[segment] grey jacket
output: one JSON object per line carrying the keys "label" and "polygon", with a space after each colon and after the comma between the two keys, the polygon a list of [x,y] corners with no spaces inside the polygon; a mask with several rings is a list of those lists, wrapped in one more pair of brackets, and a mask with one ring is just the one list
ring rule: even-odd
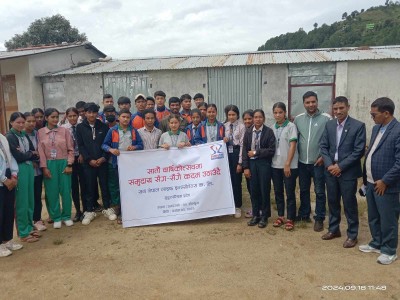
{"label": "grey jacket", "polygon": [[318,110],[313,116],[308,115],[306,112],[298,115],[295,119],[293,123],[297,126],[298,132],[298,143],[299,162],[306,164],[314,164],[319,157],[320,156],[319,145],[322,136],[327,122],[332,119],[330,115],[322,112]]}

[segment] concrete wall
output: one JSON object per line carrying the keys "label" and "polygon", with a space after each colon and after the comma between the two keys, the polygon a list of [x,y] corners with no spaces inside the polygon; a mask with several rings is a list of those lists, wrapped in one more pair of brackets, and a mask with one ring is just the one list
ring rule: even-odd
{"label": "concrete wall", "polygon": [[53,72],[68,69],[80,62],[89,62],[93,58],[98,58],[99,56],[97,53],[90,49],[85,49],[84,45],[76,48],[70,48],[34,55],[30,56],[29,63],[29,71],[31,76],[30,81],[31,81],[32,93],[31,106],[37,106],[41,107],[43,104],[43,94],[40,79],[36,76],[44,74],[48,72]]}
{"label": "concrete wall", "polygon": [[93,102],[101,104],[103,94],[102,79],[102,74],[94,74],[92,75],[75,75],[51,77],[46,77],[42,79],[43,83],[43,90],[45,106],[46,108],[50,107],[54,107],[63,112],[69,107],[75,106],[76,102],[81,100],[87,102]]}
{"label": "concrete wall", "polygon": [[[18,109],[21,111],[29,111],[35,107],[43,107],[44,102],[41,82],[39,77],[36,76],[49,72],[53,72],[68,69],[73,65],[79,62],[88,61],[93,58],[98,58],[99,56],[96,52],[90,49],[85,49],[85,46],[82,46],[74,48],[69,48],[33,55],[0,61],[2,75],[10,75],[15,74],[18,103]],[[83,85],[83,91],[86,91],[85,85]],[[79,86],[76,81],[73,85]],[[69,97],[72,95],[66,95]]]}
{"label": "concrete wall", "polygon": [[[15,75],[17,96],[18,102],[18,110],[23,112],[32,110],[32,95],[31,80],[28,65],[29,61],[28,57],[18,57],[20,58],[9,59],[0,61],[1,69],[1,75]],[[42,107],[42,101],[41,104]]]}
{"label": "concrete wall", "polygon": [[351,103],[351,110],[350,112],[352,116],[366,123],[368,140],[373,126],[374,123],[369,114],[370,108],[370,104],[376,99],[383,96],[388,97],[394,101],[396,106],[395,115],[399,119],[400,101],[400,60],[383,60],[381,61],[351,61],[347,63],[347,89],[338,90],[345,96],[347,96]]}
{"label": "concrete wall", "polygon": [[[173,96],[179,97],[186,93],[190,94],[192,97],[197,93],[201,93],[205,96],[205,100],[208,101],[207,73],[207,69],[191,69],[189,70],[174,70],[152,71],[147,72],[148,80],[148,89],[149,95],[153,95],[155,91],[159,90],[163,90],[167,95],[167,99]],[[150,83],[152,87],[150,89]]]}
{"label": "concrete wall", "polygon": [[288,69],[287,65],[266,65],[263,69],[262,79],[263,83],[262,91],[263,109],[266,115],[266,124],[271,125],[275,123],[272,112],[272,107],[274,103],[278,102],[282,102],[288,105]]}

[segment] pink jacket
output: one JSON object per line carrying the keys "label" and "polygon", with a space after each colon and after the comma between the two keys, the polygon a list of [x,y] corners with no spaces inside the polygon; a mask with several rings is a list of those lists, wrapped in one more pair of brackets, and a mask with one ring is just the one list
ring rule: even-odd
{"label": "pink jacket", "polygon": [[[68,129],[62,127],[58,127],[51,130],[45,126],[38,131],[38,150],[40,157],[40,167],[43,168],[47,167],[47,160],[58,159],[67,159],[69,165],[74,163],[74,147],[71,135]],[[51,153],[52,149],[56,149],[56,157],[51,159]]]}

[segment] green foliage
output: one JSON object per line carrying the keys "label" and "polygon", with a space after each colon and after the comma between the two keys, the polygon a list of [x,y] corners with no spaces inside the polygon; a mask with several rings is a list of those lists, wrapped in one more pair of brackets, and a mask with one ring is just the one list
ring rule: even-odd
{"label": "green foliage", "polygon": [[342,20],[334,23],[330,25],[324,24],[318,28],[318,24],[314,23],[314,29],[306,33],[301,27],[297,32],[284,34],[270,39],[263,45],[258,48],[258,51],[273,50],[298,49],[332,48],[339,47],[352,47],[367,46],[390,45],[400,44],[400,2],[387,1],[384,6],[372,7],[366,10],[362,9],[359,12],[356,10],[350,13],[344,12],[342,15]]}
{"label": "green foliage", "polygon": [[79,33],[78,29],[71,26],[70,22],[61,15],[59,14],[53,16],[35,20],[23,34],[17,34],[9,40],[5,42],[5,47],[9,50],[32,46],[54,44],[60,44],[64,42],[70,43],[80,41],[87,41],[86,33]]}

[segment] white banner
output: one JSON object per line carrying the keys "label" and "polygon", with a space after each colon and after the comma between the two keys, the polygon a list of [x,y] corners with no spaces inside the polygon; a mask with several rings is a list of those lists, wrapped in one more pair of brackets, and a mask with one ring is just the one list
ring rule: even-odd
{"label": "white banner", "polygon": [[120,189],[123,227],[128,227],[182,221],[225,215],[234,214],[235,210],[226,146],[224,142],[220,141],[186,148],[166,150],[162,149],[142,151],[122,152],[118,159]]}

